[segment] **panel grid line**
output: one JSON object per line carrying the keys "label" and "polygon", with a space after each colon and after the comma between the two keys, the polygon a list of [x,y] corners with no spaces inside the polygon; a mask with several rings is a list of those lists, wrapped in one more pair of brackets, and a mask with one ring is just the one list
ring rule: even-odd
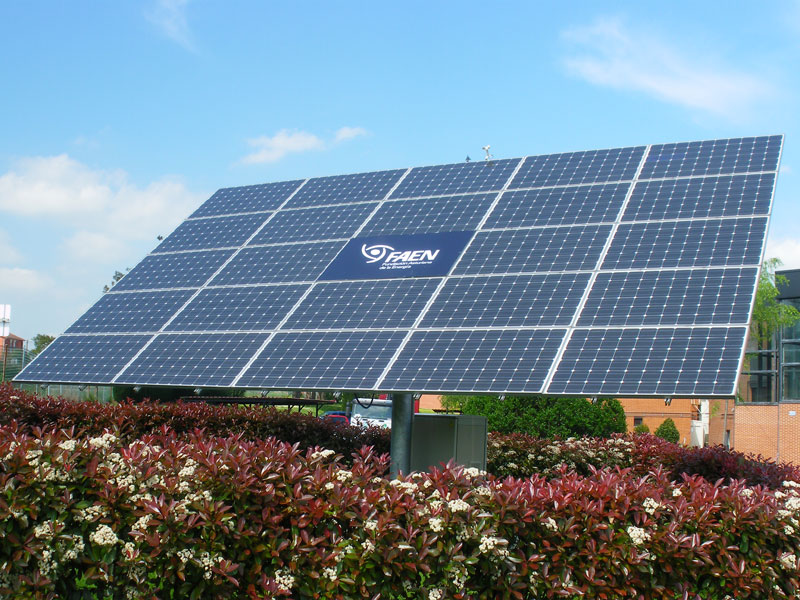
{"label": "panel grid line", "polygon": [[449,275],[453,273],[457,267],[462,257],[468,252],[471,245],[481,228],[486,222],[502,196],[521,168],[525,161],[522,158],[509,176],[505,184],[487,210],[477,227],[473,235],[460,255],[452,265],[447,276],[443,277],[440,283],[430,297],[415,321],[389,361],[381,374],[375,384],[375,390],[380,389],[381,384],[385,379],[401,353],[408,343],[411,337],[420,324],[443,289],[449,279]]}
{"label": "panel grid line", "polygon": [[[231,385],[235,387],[247,371],[261,355],[271,341],[275,336],[294,314],[316,286],[316,281],[311,284],[278,324],[273,331],[254,354],[247,362],[234,379]],[[358,229],[353,233],[352,238],[357,237],[360,232],[385,201],[407,176],[411,169],[407,169],[403,174],[387,192],[382,200],[380,201]]]}
{"label": "panel grid line", "polygon": [[647,146],[632,180],[628,191],[620,209],[616,220],[609,233],[606,243],[601,251],[596,264],[576,309],[571,322],[564,337],[542,385],[542,391],[547,391],[563,358],[565,352],[574,332],[600,270],[621,223],[629,202],[633,195],[637,183],[637,179],[644,167],[652,146]]}
{"label": "panel grid line", "polygon": [[279,208],[275,211],[239,246],[237,250],[230,255],[208,278],[187,300],[162,326],[128,362],[114,377],[111,381],[113,385],[119,378],[154,342],[157,338],[198,295],[202,292],[206,285],[211,281],[246,247],[248,242],[254,238],[275,216],[282,207],[286,205],[297,192],[304,187],[308,180],[306,179],[282,202]]}

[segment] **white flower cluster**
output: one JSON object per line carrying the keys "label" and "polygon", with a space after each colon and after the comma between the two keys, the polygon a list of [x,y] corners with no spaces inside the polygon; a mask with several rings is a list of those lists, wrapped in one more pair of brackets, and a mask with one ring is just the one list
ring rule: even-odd
{"label": "white flower cluster", "polygon": [[789,553],[783,553],[780,558],[780,562],[783,567],[788,570],[796,570],[798,565],[798,560],[796,555]]}
{"label": "white flower cluster", "polygon": [[336,473],[336,479],[341,482],[346,482],[352,479],[353,475],[351,471],[342,469]]}
{"label": "white flower cluster", "polygon": [[84,551],[85,545],[82,536],[78,535],[68,536],[68,540],[72,542],[71,547],[63,553],[62,557],[65,562],[76,560],[80,554]]}
{"label": "white flower cluster", "polygon": [[34,536],[38,539],[47,540],[52,539],[55,533],[54,529],[55,523],[52,521],[48,520],[34,527]]}
{"label": "white flower cluster", "polygon": [[463,470],[464,475],[469,478],[475,478],[481,476],[485,476],[486,472],[475,467],[468,467]]}
{"label": "white flower cluster", "polygon": [[369,531],[373,531],[377,530],[378,526],[378,524],[376,520],[366,520],[364,524],[364,528]]}
{"label": "white flower cluster", "polygon": [[333,490],[335,486],[336,485],[332,482],[326,482],[324,486],[324,489],[328,491]]}
{"label": "white flower cluster", "polygon": [[444,592],[439,588],[434,588],[428,591],[428,600],[442,600],[444,597]]}
{"label": "white flower cluster", "polygon": [[290,591],[293,587],[295,583],[295,577],[291,573],[288,568],[283,569],[279,570],[275,573],[275,579],[278,586],[281,590],[286,591]]}
{"label": "white flower cluster", "polygon": [[675,497],[679,497],[683,495],[683,494],[680,488],[674,488],[672,492],[672,496]]}
{"label": "white flower cluster", "polygon": [[106,432],[101,436],[89,439],[89,445],[95,448],[109,448],[113,444],[117,442],[117,437],[110,433]]}
{"label": "white flower cluster", "polygon": [[502,538],[491,536],[482,536],[479,546],[479,551],[483,554],[488,554],[492,553],[501,558],[506,558],[510,555],[506,548],[508,541]]}
{"label": "white flower cluster", "polygon": [[107,514],[107,510],[106,507],[98,505],[93,505],[80,510],[75,515],[75,519],[80,522],[93,521]]}
{"label": "white flower cluster", "polygon": [[431,530],[436,533],[443,531],[444,527],[444,522],[442,518],[432,517],[428,522]]}
{"label": "white flower cluster", "polygon": [[403,491],[407,493],[413,493],[418,491],[418,486],[416,483],[409,481],[402,481],[395,479],[390,481],[390,485]]}
{"label": "white flower cluster", "polygon": [[192,493],[186,496],[185,501],[188,503],[201,503],[205,501],[209,503],[213,501],[213,497],[210,491],[206,490],[201,491]]}
{"label": "white flower cluster", "polygon": [[648,532],[641,528],[634,526],[629,526],[626,530],[633,543],[636,545],[642,545],[645,541],[649,540],[651,536]]}
{"label": "white flower cluster", "polygon": [[474,492],[477,496],[488,497],[492,496],[492,490],[487,486],[481,486],[479,487],[478,487],[473,490]]}
{"label": "white flower cluster", "polygon": [[11,459],[14,453],[14,451],[18,446],[17,442],[11,441],[9,445],[9,448],[7,453],[3,458],[4,461],[7,461]]}
{"label": "white flower cluster", "polygon": [[65,440],[56,445],[61,449],[68,452],[72,452],[77,448],[78,444],[77,440],[69,439],[70,440]]}
{"label": "white flower cluster", "polygon": [[470,505],[466,502],[460,498],[456,498],[456,499],[448,501],[447,504],[449,510],[454,513],[461,512],[465,512],[470,509]]}
{"label": "white flower cluster", "polygon": [[645,511],[650,515],[654,515],[656,511],[664,506],[652,498],[649,497],[644,500],[642,505]]}
{"label": "white flower cluster", "polygon": [[27,450],[26,459],[30,465],[30,466],[35,467],[39,466],[39,460],[42,455],[42,450],[38,449]]}
{"label": "white flower cluster", "polygon": [[112,528],[102,523],[96,530],[89,535],[90,542],[100,546],[111,546],[116,544],[119,540]]}
{"label": "white flower cluster", "polygon": [[338,575],[336,569],[333,567],[328,567],[324,568],[321,576],[331,581],[335,581]]}
{"label": "white flower cluster", "polygon": [[755,491],[751,488],[743,488],[740,492],[741,497],[749,498],[753,496],[754,492]]}
{"label": "white flower cluster", "polygon": [[362,544],[362,549],[365,554],[369,554],[375,551],[375,544],[370,540],[365,540]]}
{"label": "white flower cluster", "polygon": [[203,577],[207,580],[210,580],[213,574],[212,570],[215,564],[215,562],[211,556],[208,552],[204,552],[196,559],[204,571]]}
{"label": "white flower cluster", "polygon": [[186,462],[183,467],[178,474],[179,479],[184,480],[188,479],[194,476],[198,465],[193,459],[189,458]]}
{"label": "white flower cluster", "polygon": [[782,482],[782,486],[788,488],[800,488],[800,483],[799,483],[795,481],[788,480]]}
{"label": "white flower cluster", "polygon": [[327,449],[318,451],[314,451],[311,456],[311,460],[325,459],[329,458],[335,454],[334,450]]}
{"label": "white flower cluster", "polygon": [[133,526],[132,529],[137,531],[144,532],[147,528],[152,517],[151,515],[147,514],[140,517]]}
{"label": "white flower cluster", "polygon": [[123,553],[124,557],[128,560],[132,560],[136,557],[138,553],[135,546],[134,542],[128,540],[123,546]]}
{"label": "white flower cluster", "polygon": [[545,519],[544,524],[546,528],[552,531],[556,531],[558,530],[558,526],[556,521],[551,517],[547,517],[547,519]]}
{"label": "white flower cluster", "polygon": [[194,554],[193,550],[186,548],[177,551],[177,556],[183,565],[187,563],[194,558]]}
{"label": "white flower cluster", "polygon": [[42,550],[42,557],[38,560],[39,569],[42,575],[47,576],[56,571],[59,565],[53,556],[54,552],[49,549]]}

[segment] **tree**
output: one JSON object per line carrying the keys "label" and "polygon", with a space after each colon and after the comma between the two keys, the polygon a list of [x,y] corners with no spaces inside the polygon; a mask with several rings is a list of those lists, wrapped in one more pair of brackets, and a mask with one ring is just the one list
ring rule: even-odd
{"label": "tree", "polygon": [[44,334],[36,334],[32,340],[34,344],[34,348],[30,352],[31,357],[37,355],[48,346],[51,342],[55,340],[55,337],[50,335]]}
{"label": "tree", "polygon": [[775,274],[775,270],[783,263],[778,259],[772,258],[764,261],[759,279],[750,327],[750,335],[756,342],[758,349],[764,349],[769,347],[775,333],[784,327],[790,326],[800,318],[800,312],[792,306],[778,302],[779,291],[777,286],[789,282],[784,276]]}
{"label": "tree", "polygon": [[519,432],[545,438],[557,437],[586,436],[608,437],[613,433],[626,431],[626,422],[623,408],[616,399],[602,398],[593,403],[582,397],[531,397],[507,396],[501,399],[494,396],[450,396],[442,403],[451,407],[458,406],[465,413],[487,416],[489,430],[505,433]]}
{"label": "tree", "polygon": [[671,418],[667,418],[654,432],[655,436],[676,444],[680,439],[680,435],[674,422]]}
{"label": "tree", "polygon": [[103,288],[103,292],[105,293],[109,292],[118,281],[123,278],[126,273],[130,271],[130,267],[127,267],[124,273],[118,270],[115,271],[110,285],[105,285]]}

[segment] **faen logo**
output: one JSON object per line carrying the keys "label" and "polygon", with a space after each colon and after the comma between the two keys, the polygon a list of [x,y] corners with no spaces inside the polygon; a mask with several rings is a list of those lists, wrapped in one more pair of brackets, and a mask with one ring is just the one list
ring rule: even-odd
{"label": "faen logo", "polygon": [[401,263],[418,264],[429,264],[434,261],[439,254],[440,250],[416,250],[396,251],[393,247],[381,244],[369,246],[363,244],[361,250],[362,255],[368,259],[366,263],[374,263],[382,260],[386,263],[388,263],[395,267]]}
{"label": "faen logo", "polygon": [[419,277],[434,277],[447,275],[473,235],[473,232],[460,231],[423,234],[405,234],[372,236],[352,239],[344,246],[318,279],[324,281],[332,281]]}

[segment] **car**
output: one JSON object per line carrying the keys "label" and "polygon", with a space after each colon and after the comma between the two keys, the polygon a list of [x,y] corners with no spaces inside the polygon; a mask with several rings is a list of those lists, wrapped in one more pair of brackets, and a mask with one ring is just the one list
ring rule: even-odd
{"label": "car", "polygon": [[355,425],[367,427],[372,426],[384,428],[391,428],[392,406],[392,401],[388,400],[364,398],[358,398],[353,401],[351,416],[351,423]]}
{"label": "car", "polygon": [[346,411],[328,411],[322,414],[321,417],[323,419],[328,420],[349,425],[350,423],[350,418]]}

